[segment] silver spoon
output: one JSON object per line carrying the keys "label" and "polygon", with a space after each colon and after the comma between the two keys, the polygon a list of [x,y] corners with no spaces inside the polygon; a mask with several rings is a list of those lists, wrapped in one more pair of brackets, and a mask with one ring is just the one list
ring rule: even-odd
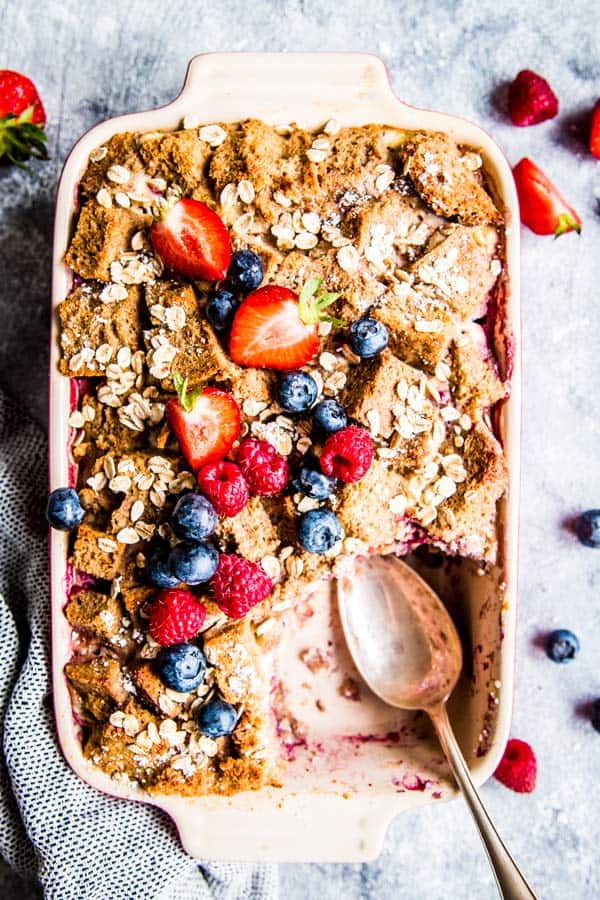
{"label": "silver spoon", "polygon": [[469,771],[448,719],[446,703],[456,684],[462,668],[462,651],[457,631],[446,609],[437,595],[412,569],[395,556],[357,559],[352,574],[341,576],[338,581],[338,597],[341,621],[349,649],[359,672],[372,691],[388,704],[405,709],[422,709],[430,716],[451,769],[476,823],[494,873],[500,895],[508,900],[535,900],[535,896],[498,834],[471,779]]}

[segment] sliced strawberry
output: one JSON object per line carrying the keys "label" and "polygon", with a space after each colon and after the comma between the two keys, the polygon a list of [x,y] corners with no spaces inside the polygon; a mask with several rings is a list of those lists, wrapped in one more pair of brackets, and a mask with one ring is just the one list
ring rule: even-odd
{"label": "sliced strawberry", "polygon": [[165,210],[159,220],[154,222],[150,230],[150,237],[155,250],[167,267],[189,278],[207,280],[219,280],[225,278],[231,257],[231,244],[228,230],[218,215],[202,202],[186,197],[176,202]]}
{"label": "sliced strawberry", "polygon": [[232,395],[220,389],[211,387],[200,389],[187,393],[187,381],[175,376],[175,384],[179,397],[168,401],[166,405],[166,418],[179,442],[181,450],[191,469],[195,472],[204,464],[221,459],[227,454],[240,432],[240,410]]}
{"label": "sliced strawberry", "polygon": [[521,218],[522,222],[538,235],[553,234],[557,237],[569,231],[581,232],[581,219],[577,213],[564,199],[553,184],[537,166],[528,158],[524,158],[512,169],[519,199]]}
{"label": "sliced strawberry", "polygon": [[267,285],[248,295],[235,314],[231,331],[230,354],[233,360],[240,365],[279,370],[289,370],[299,368],[311,360],[319,350],[318,325],[319,321],[330,321],[338,325],[340,321],[329,317],[323,311],[340,295],[331,293],[317,295],[322,279],[315,278],[307,282],[300,296],[288,289],[277,285]]}
{"label": "sliced strawberry", "polygon": [[590,127],[589,145],[591,154],[596,158],[600,160],[600,98],[596,103],[593,109],[591,118]]}

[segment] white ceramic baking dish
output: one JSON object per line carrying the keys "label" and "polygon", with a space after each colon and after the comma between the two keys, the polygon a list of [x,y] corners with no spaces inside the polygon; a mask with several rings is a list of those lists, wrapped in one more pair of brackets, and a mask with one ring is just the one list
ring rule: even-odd
{"label": "white ceramic baking dish", "polygon": [[[80,139],[67,159],[58,189],[53,256],[53,307],[67,295],[72,276],[63,262],[76,202],[77,185],[92,150],[117,132],[175,129],[189,112],[198,114],[203,122],[233,121],[255,116],[273,124],[292,122],[314,129],[334,116],[342,125],[384,123],[402,128],[444,131],[480,150],[489,179],[507,212],[505,340],[496,348],[505,371],[510,369],[512,392],[499,417],[498,427],[510,467],[510,491],[500,508],[500,561],[493,571],[481,575],[473,564],[462,564],[444,575],[442,588],[464,626],[467,671],[452,702],[451,715],[476,784],[484,782],[495,769],[508,735],[513,693],[517,580],[517,540],[520,408],[518,206],[509,165],[495,143],[479,127],[463,119],[406,105],[393,94],[384,63],[370,54],[208,54],[191,59],[181,94],[166,107],[115,118],[97,125]],[[55,531],[51,536],[51,576],[54,696],[58,735],[68,763],[89,785],[116,796],[153,803],[169,813],[177,824],[184,847],[192,856],[220,860],[363,861],[379,854],[389,820],[409,807],[453,797],[455,790],[439,749],[424,720],[396,712],[363,694],[362,704],[340,698],[335,679],[350,671],[338,634],[333,634],[335,669],[315,674],[311,690],[299,689],[307,674],[288,667],[279,674],[288,689],[287,707],[306,722],[306,740],[290,750],[282,787],[224,797],[212,796],[195,799],[149,797],[141,791],[117,784],[83,757],[63,670],[71,652],[70,628],[63,614],[67,580],[67,536]],[[69,380],[58,373],[58,327],[54,321],[51,357],[50,488],[72,483],[74,472],[67,453],[71,391]],[[312,604],[319,613],[298,629],[295,648],[286,647],[280,657],[294,658],[298,647],[324,643],[331,620],[335,626],[335,603]],[[314,716],[316,696],[326,708],[327,715]]]}

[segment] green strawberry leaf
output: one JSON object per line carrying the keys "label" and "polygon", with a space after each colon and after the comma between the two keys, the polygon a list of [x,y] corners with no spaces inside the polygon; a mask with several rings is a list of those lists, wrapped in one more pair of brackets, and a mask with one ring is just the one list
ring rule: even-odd
{"label": "green strawberry leaf", "polygon": [[29,105],[19,116],[12,113],[0,117],[0,159],[5,158],[18,167],[26,169],[24,162],[30,158],[45,160],[49,159],[46,146],[47,136],[42,127],[31,123],[34,107]]}
{"label": "green strawberry leaf", "polygon": [[187,378],[184,378],[176,372],[173,376],[174,387],[178,396],[181,407],[187,412],[191,412],[195,405],[197,399],[201,392],[201,388],[196,388],[187,393]]}
{"label": "green strawberry leaf", "polygon": [[328,315],[325,310],[342,295],[340,293],[328,292],[320,294],[318,292],[323,280],[322,278],[315,277],[306,282],[299,296],[299,314],[301,319],[304,324],[317,324],[320,322],[329,322],[335,326],[344,326],[344,321]]}

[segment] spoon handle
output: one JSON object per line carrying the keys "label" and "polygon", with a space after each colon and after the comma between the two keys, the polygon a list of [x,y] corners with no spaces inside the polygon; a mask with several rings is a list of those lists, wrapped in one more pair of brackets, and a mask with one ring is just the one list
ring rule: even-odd
{"label": "spoon handle", "polygon": [[507,900],[537,900],[533,892],[497,832],[471,779],[469,771],[448,719],[446,706],[443,704],[428,711],[436,730],[443,750],[446,756],[453,774],[461,790],[477,826],[494,874],[501,897]]}

